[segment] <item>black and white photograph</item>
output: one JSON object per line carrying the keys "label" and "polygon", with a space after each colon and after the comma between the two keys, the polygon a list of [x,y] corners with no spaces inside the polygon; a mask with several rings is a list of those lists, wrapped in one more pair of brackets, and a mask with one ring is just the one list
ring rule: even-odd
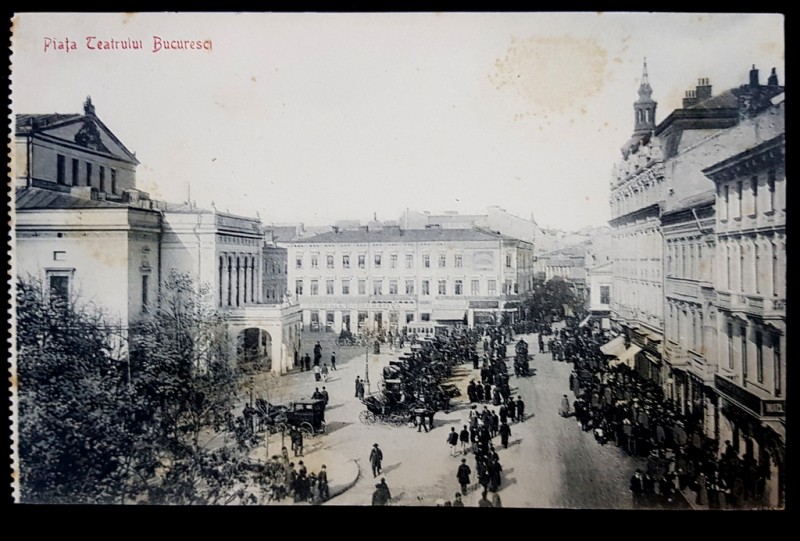
{"label": "black and white photograph", "polygon": [[11,18],[8,283],[13,500],[19,504],[138,506],[488,507],[589,510],[781,510],[786,508],[787,327],[786,314],[785,17],[779,13],[589,12],[303,12],[21,13]]}

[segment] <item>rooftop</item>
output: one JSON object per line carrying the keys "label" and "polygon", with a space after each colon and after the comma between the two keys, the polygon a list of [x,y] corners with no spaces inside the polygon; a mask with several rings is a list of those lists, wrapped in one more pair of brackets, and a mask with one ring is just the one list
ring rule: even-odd
{"label": "rooftop", "polygon": [[129,205],[115,202],[79,197],[56,191],[44,189],[23,187],[16,190],[16,210],[52,209],[75,209],[98,208],[128,208]]}
{"label": "rooftop", "polygon": [[307,243],[370,243],[395,242],[427,242],[450,241],[477,241],[500,240],[516,240],[498,233],[479,229],[416,229],[402,230],[396,228],[372,231],[364,230],[348,230],[324,233],[309,237],[295,240],[294,244]]}

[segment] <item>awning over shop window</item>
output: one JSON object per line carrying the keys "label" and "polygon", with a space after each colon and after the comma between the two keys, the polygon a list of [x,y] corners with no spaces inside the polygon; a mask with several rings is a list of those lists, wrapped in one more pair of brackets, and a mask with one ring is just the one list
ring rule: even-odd
{"label": "awning over shop window", "polygon": [[432,317],[432,319],[439,321],[463,321],[466,311],[464,310],[434,310]]}
{"label": "awning over shop window", "polygon": [[625,347],[624,343],[625,341],[624,336],[621,335],[616,337],[607,343],[600,347],[601,351],[606,355],[617,356],[621,354],[625,351]]}
{"label": "awning over shop window", "polygon": [[632,345],[615,359],[609,362],[609,366],[614,366],[625,363],[628,367],[633,368],[635,363],[634,361],[635,355],[641,351],[640,346]]}

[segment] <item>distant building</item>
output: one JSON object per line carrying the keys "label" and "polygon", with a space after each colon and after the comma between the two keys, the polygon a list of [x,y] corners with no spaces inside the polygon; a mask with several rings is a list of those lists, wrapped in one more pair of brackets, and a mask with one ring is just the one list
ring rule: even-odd
{"label": "distant building", "polygon": [[611,304],[612,272],[612,262],[608,261],[594,267],[587,269],[587,275],[589,286],[589,312],[594,318],[607,319],[610,314]]}
{"label": "distant building", "polygon": [[151,200],[147,193],[136,190],[135,171],[138,161],[97,117],[89,98],[84,105],[84,115],[17,115],[14,170],[16,180],[15,267],[18,277],[40,279],[47,295],[57,295],[94,305],[103,312],[108,328],[117,334],[121,348],[133,322],[147,317],[158,307],[160,287],[170,270],[191,274],[199,284],[207,284],[211,297],[227,322],[231,358],[258,357],[275,372],[286,372],[293,364],[294,351],[299,348],[300,312],[296,303],[269,304],[264,302],[262,272],[264,237],[260,220],[197,208],[192,204],[175,204]]}
{"label": "distant building", "polygon": [[537,255],[534,264],[534,269],[538,276],[546,281],[558,277],[570,284],[578,298],[585,299],[588,291],[586,260],[587,256],[586,244],[563,248]]}
{"label": "distant building", "polygon": [[304,326],[313,330],[326,329],[332,331],[369,329],[396,330],[415,322],[465,323],[471,326],[476,323],[493,321],[505,313],[513,321],[519,308],[519,301],[533,289],[533,246],[529,243],[480,229],[439,229],[403,230],[397,226],[383,227],[374,223],[359,230],[338,231],[296,240],[289,244],[289,283],[302,308]]}

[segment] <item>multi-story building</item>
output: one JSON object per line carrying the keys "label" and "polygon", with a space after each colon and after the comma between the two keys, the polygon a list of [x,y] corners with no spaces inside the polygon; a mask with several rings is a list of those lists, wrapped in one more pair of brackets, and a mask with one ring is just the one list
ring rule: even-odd
{"label": "multi-story building", "polygon": [[513,320],[519,307],[519,301],[533,289],[533,245],[492,232],[476,229],[437,229],[404,230],[397,227],[379,227],[374,223],[359,230],[336,231],[294,241],[289,244],[289,284],[301,305],[304,326],[313,330],[326,329],[338,332],[344,329],[355,332],[365,327],[371,329],[397,330],[413,322],[466,323],[470,325],[498,317],[505,312]]}
{"label": "multi-story building", "polygon": [[286,299],[288,292],[288,252],[286,248],[278,245],[275,237],[274,237],[269,230],[265,232],[266,237],[264,241],[262,249],[263,267],[262,297],[264,303],[281,303]]}
{"label": "multi-story building", "polygon": [[[740,150],[703,170],[716,186],[716,266],[713,278],[716,295],[714,306],[716,310],[717,360],[715,387],[720,398],[717,430],[720,441],[728,440],[747,463],[763,472],[767,478],[765,502],[771,506],[782,505],[785,491],[785,411],[786,389],[786,180],[785,157],[785,109],[783,94],[765,96],[772,99],[758,107],[751,101],[744,118],[728,135]],[[767,86],[778,88],[773,74]]]}
{"label": "multi-story building", "polygon": [[611,295],[613,272],[611,261],[608,261],[587,269],[587,274],[589,286],[588,308],[591,316],[602,320],[604,328],[608,326],[608,316],[610,315],[611,303]]}
{"label": "multi-story building", "polygon": [[147,193],[136,190],[135,171],[138,161],[97,117],[90,99],[86,101],[83,115],[18,115],[16,130],[16,150],[12,166],[17,182],[15,224],[15,271],[22,279],[33,278],[42,281],[46,294],[78,299],[82,303],[91,303],[103,312],[106,324],[118,334],[120,344],[124,344],[131,323],[148,316],[158,306],[161,284],[171,270],[191,274],[199,285],[204,285],[228,325],[232,359],[243,353],[267,361],[274,372],[284,372],[293,365],[293,353],[299,348],[300,312],[296,303],[264,304],[262,282],[263,235],[260,220],[197,208],[190,204],[177,205],[150,199]]}

